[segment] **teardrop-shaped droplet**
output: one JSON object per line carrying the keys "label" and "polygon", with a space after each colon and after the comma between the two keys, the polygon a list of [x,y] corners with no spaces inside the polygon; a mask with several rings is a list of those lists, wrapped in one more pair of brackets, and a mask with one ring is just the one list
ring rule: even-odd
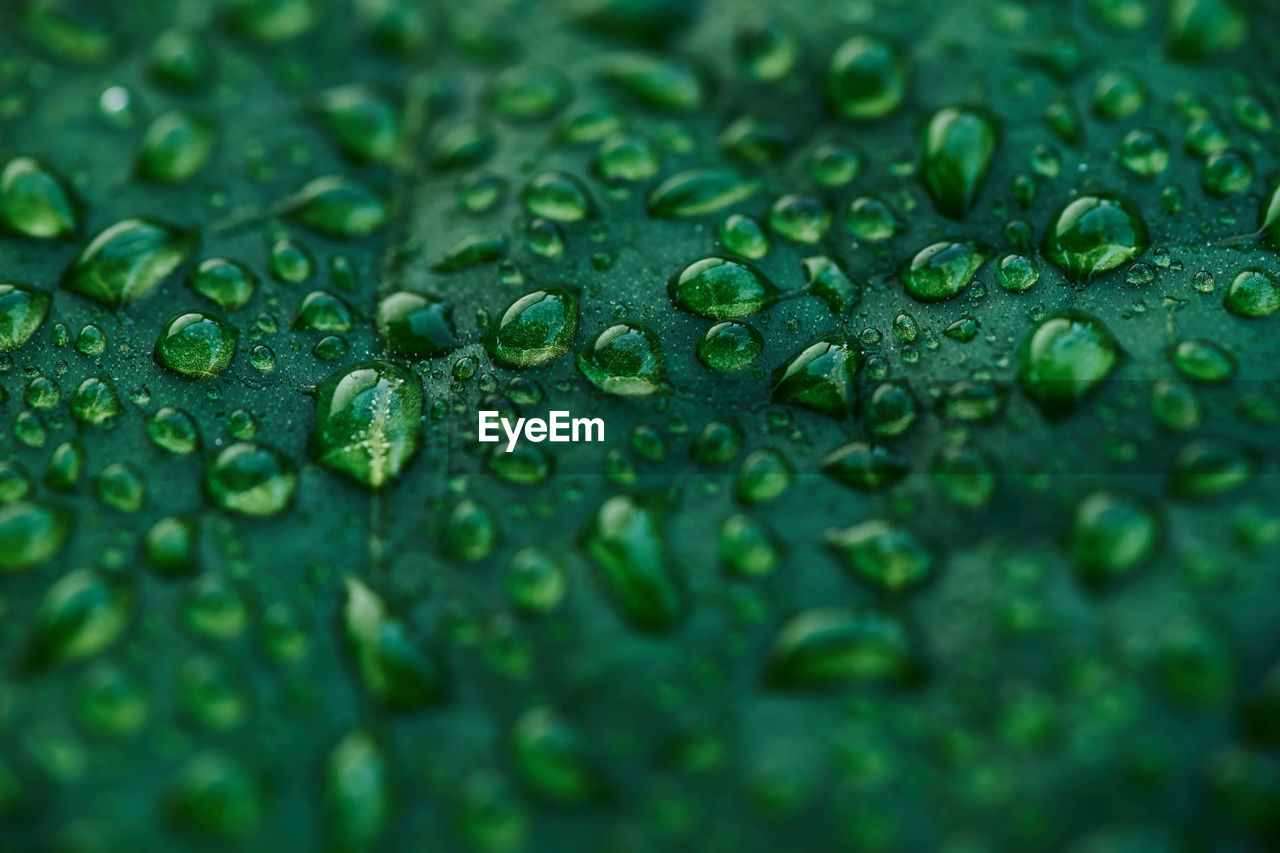
{"label": "teardrop-shaped droplet", "polygon": [[712,213],[742,201],[754,195],[760,188],[759,183],[747,179],[732,170],[721,168],[704,168],[681,172],[665,180],[654,189],[648,200],[648,215],[658,218],[686,218]]}
{"label": "teardrop-shaped droplet", "polygon": [[1048,417],[1060,417],[1070,412],[1102,382],[1108,377],[1121,358],[1121,351],[1115,337],[1101,321],[1091,315],[1072,309],[1049,317],[1034,329],[1023,342],[1019,365],[1019,379],[1025,392]]}
{"label": "teardrop-shaped droplet", "polygon": [[778,370],[771,397],[776,402],[798,405],[839,420],[848,417],[851,413],[856,372],[862,367],[862,353],[855,347],[850,347],[845,341],[821,339],[805,347]]}
{"label": "teardrop-shaped droplet", "polygon": [[673,568],[663,528],[663,514],[656,499],[618,496],[606,501],[598,508],[583,537],[583,546],[598,568],[601,582],[618,614],[628,623],[641,630],[658,631],[670,629],[684,612],[687,602],[682,582],[672,574]]}
{"label": "teardrop-shaped droplet", "polygon": [[340,176],[328,176],[314,179],[302,189],[292,201],[292,213],[301,222],[328,236],[344,239],[354,239],[366,236],[382,228],[386,222],[388,214],[384,201],[365,185],[353,179]]}
{"label": "teardrop-shaped droplet", "polygon": [[155,221],[144,219],[128,219],[117,223],[98,234],[76,257],[62,277],[63,288],[96,300],[112,308],[119,308],[149,294],[178,266],[188,258],[196,243],[195,235]]}
{"label": "teardrop-shaped droplet", "polygon": [[846,272],[837,262],[826,256],[816,256],[802,259],[801,263],[804,273],[808,292],[824,300],[835,315],[842,316],[861,299],[862,289],[851,280]]}
{"label": "teardrop-shaped droplet", "polygon": [[375,490],[398,476],[410,460],[418,447],[423,402],[421,382],[415,373],[398,365],[383,361],[374,361],[346,368],[330,376],[319,388],[316,424],[311,438],[313,453],[321,463]]}
{"label": "teardrop-shaped droplet", "polygon": [[173,317],[163,328],[155,346],[155,358],[159,364],[177,373],[196,379],[207,379],[220,375],[229,367],[236,351],[238,332],[232,325],[215,315],[198,312],[184,312]]}
{"label": "teardrop-shaped droplet", "polygon": [[504,365],[520,369],[536,366],[563,356],[570,351],[578,322],[578,297],[571,291],[554,289],[534,291],[519,298],[505,310],[496,325],[487,346],[494,359]]}
{"label": "teardrop-shaped droplet", "polygon": [[78,218],[75,205],[61,180],[51,171],[37,160],[27,157],[18,157],[9,161],[0,173],[0,224],[15,232],[32,238],[51,239],[73,234],[78,229]]}
{"label": "teardrop-shaped droplet", "polygon": [[366,691],[386,709],[404,711],[420,709],[436,704],[444,699],[447,693],[443,671],[426,655],[422,653],[411,639],[404,623],[392,617],[382,599],[355,577],[346,577],[346,599],[342,616],[343,635],[361,683]]}
{"label": "teardrop-shaped droplet", "polygon": [[777,288],[760,270],[743,262],[717,257],[710,257],[692,263],[671,279],[668,289],[672,300],[681,309],[713,319],[736,317],[756,312],[768,307],[776,302],[778,295]]}
{"label": "teardrop-shaped droplet", "polygon": [[1258,224],[1259,231],[1265,235],[1273,247],[1280,249],[1280,181],[1277,181],[1260,208]]}
{"label": "teardrop-shaped droplet", "polygon": [[924,131],[921,179],[940,213],[953,218],[961,218],[972,208],[987,174],[999,137],[996,122],[983,110],[965,107],[947,107],[933,114]]}
{"label": "teardrop-shaped droplet", "polygon": [[598,388],[606,393],[622,396],[641,396],[657,393],[665,389],[665,366],[659,340],[651,331],[637,326],[621,323],[607,328],[578,353],[577,364],[582,373]]}
{"label": "teardrop-shaped droplet", "polygon": [[1113,196],[1091,195],[1077,198],[1060,208],[1052,218],[1044,238],[1042,249],[1046,258],[1065,272],[1073,281],[1085,281],[1127,263],[1142,254],[1148,246],[1147,227],[1138,210],[1125,200]]}
{"label": "teardrop-shaped droplet", "polygon": [[905,627],[891,616],[868,609],[837,607],[822,607],[803,611],[785,623],[773,641],[765,676],[769,683],[779,687],[814,688],[906,682],[919,670]]}
{"label": "teardrop-shaped droplet", "polygon": [[990,250],[986,247],[971,241],[958,240],[939,242],[921,249],[901,271],[900,278],[908,295],[922,302],[942,301],[956,297],[972,283],[974,275],[991,256]]}
{"label": "teardrop-shaped droplet", "polygon": [[14,283],[0,283],[0,352],[11,351],[23,345],[35,332],[47,316],[51,300],[49,293],[24,284]]}

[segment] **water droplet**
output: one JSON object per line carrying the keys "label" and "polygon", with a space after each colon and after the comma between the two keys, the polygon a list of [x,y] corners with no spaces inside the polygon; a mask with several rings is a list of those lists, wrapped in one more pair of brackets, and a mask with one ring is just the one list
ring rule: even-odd
{"label": "water droplet", "polygon": [[115,390],[108,379],[101,377],[89,377],[79,385],[69,401],[69,408],[73,417],[78,421],[86,425],[101,426],[110,425],[122,411],[122,406]]}
{"label": "water droplet", "polygon": [[138,159],[138,172],[142,177],[163,182],[179,182],[191,177],[204,166],[213,150],[214,128],[210,122],[190,112],[175,110],[161,115],[154,120],[145,133],[140,144]]}
{"label": "water droplet", "polygon": [[596,565],[603,586],[618,615],[635,628],[647,631],[661,631],[671,629],[687,607],[682,582],[671,573],[675,566],[669,559],[663,524],[663,512],[656,499],[630,496],[617,496],[606,501],[598,508],[583,536],[583,546]]}
{"label": "water droplet", "polygon": [[900,595],[917,589],[933,577],[935,557],[908,528],[883,519],[873,519],[847,528],[828,531],[824,538],[825,545],[837,555],[848,572],[878,592]]}
{"label": "water droplet", "polygon": [[908,295],[919,301],[926,302],[946,300],[956,297],[970,285],[975,274],[992,255],[986,247],[970,241],[942,241],[921,249],[901,271],[900,278]]}
{"label": "water droplet", "polygon": [[198,428],[194,418],[182,410],[171,407],[162,407],[147,419],[147,436],[159,447],[172,453],[183,455],[192,453],[198,449],[200,445]]}
{"label": "water droplet", "polygon": [[158,222],[144,219],[126,219],[102,231],[78,254],[61,279],[64,288],[96,300],[112,308],[119,308],[149,294],[178,266],[186,260],[195,246],[195,235]]}
{"label": "water droplet", "polygon": [[697,74],[690,66],[658,56],[635,53],[619,53],[608,56],[601,64],[597,73],[601,79],[615,86],[644,106],[661,111],[681,113],[693,112],[703,105],[705,95],[702,83]]}
{"label": "water droplet", "polygon": [[367,162],[387,162],[394,158],[401,146],[402,126],[396,105],[378,90],[362,84],[348,84],[326,91],[318,97],[315,106],[330,136],[344,154],[355,160]]}
{"label": "water droplet", "polygon": [[709,214],[738,203],[754,195],[759,189],[759,184],[744,178],[734,171],[721,168],[705,168],[681,172],[665,180],[654,189],[648,200],[648,212],[650,216],[661,218],[685,218]]}
{"label": "water droplet", "polygon": [[375,490],[398,476],[413,456],[418,446],[422,408],[421,382],[413,372],[389,362],[375,361],[346,368],[330,376],[319,388],[316,424],[312,436],[312,450],[321,463]]}
{"label": "water droplet", "polygon": [[1141,80],[1133,73],[1124,70],[1106,71],[1098,77],[1093,92],[1093,109],[1098,116],[1108,119],[1116,119],[1127,118],[1144,107],[1147,97],[1146,89]]}
{"label": "water droplet", "polygon": [[222,508],[246,515],[267,516],[280,513],[290,504],[296,485],[297,477],[294,465],[284,456],[271,448],[246,442],[240,442],[227,446],[207,466],[205,476],[205,488],[210,498]]}
{"label": "water droplet", "polygon": [[491,77],[488,85],[487,98],[496,113],[507,120],[523,122],[547,119],[555,115],[569,99],[571,93],[569,82],[564,73],[554,67],[517,65],[506,68]]}
{"label": "water droplet", "polygon": [[[1269,273],[1260,269],[1246,269],[1235,276],[1228,289],[1224,302],[1226,309],[1236,315],[1244,317],[1262,317],[1271,315],[1280,309],[1280,283]],[[0,343],[4,339],[0,333]],[[1,303],[4,296],[0,296]]]}
{"label": "water droplet", "polygon": [[869,35],[856,35],[846,41],[836,50],[826,70],[825,85],[826,98],[835,114],[844,119],[868,120],[881,118],[897,110],[903,103],[906,95],[908,72],[906,62],[894,46],[880,38]]}
{"label": "water droplet", "polygon": [[418,649],[412,640],[404,623],[392,617],[381,598],[355,577],[345,579],[346,599],[342,616],[343,635],[363,687],[385,708],[405,711],[421,709],[441,702],[447,695],[444,673],[432,660]]}
{"label": "water droplet", "polygon": [[12,283],[0,283],[0,352],[15,350],[29,340],[46,318],[52,297],[46,292],[24,284]]}
{"label": "water droplet", "polygon": [[522,369],[542,364],[568,354],[577,329],[578,315],[578,299],[573,292],[562,290],[538,290],[520,297],[504,311],[487,343],[488,349],[496,361],[507,366]]}
{"label": "water droplet", "polygon": [[197,312],[186,312],[174,316],[164,327],[155,345],[155,358],[159,364],[182,375],[197,379],[206,379],[218,376],[229,367],[236,351],[237,330],[224,320],[214,315]]}
{"label": "water droplet", "polygon": [[802,611],[785,623],[773,641],[765,677],[772,686],[795,688],[818,688],[854,684],[896,683],[908,680],[918,669],[905,628],[893,617],[872,610],[838,607],[824,607]]}
{"label": "water droplet", "polygon": [[692,263],[669,281],[669,294],[676,306],[686,311],[713,319],[722,319],[741,316],[763,310],[776,302],[778,295],[777,289],[763,273],[749,264],[720,257],[710,257]]}
{"label": "water droplet", "polygon": [[1067,414],[1108,377],[1121,358],[1121,351],[1113,335],[1101,321],[1083,312],[1068,310],[1045,319],[1023,341],[1019,365],[1019,379],[1025,392],[1047,416],[1056,417]]}
{"label": "water droplet", "polygon": [[1042,247],[1045,257],[1075,281],[1087,281],[1100,274],[1116,268],[1138,257],[1148,246],[1148,232],[1144,221],[1136,209],[1126,201],[1117,197],[1093,195],[1077,198],[1059,209],[1050,222]]}
{"label": "water droplet", "polygon": [[1243,10],[1231,0],[1174,0],[1169,13],[1167,29],[1167,43],[1170,54],[1179,59],[1196,60],[1218,56],[1230,52],[1244,40],[1249,30],[1249,22]]}
{"label": "water droplet", "polygon": [[862,355],[858,349],[849,347],[843,340],[821,339],[803,348],[778,371],[772,397],[773,401],[799,405],[836,419],[842,419],[850,416],[856,372],[862,367]]}
{"label": "water droplet", "polygon": [[939,211],[952,218],[961,218],[973,207],[986,176],[999,139],[998,129],[994,120],[983,111],[965,107],[947,107],[933,114],[923,133],[921,179]]}
{"label": "water droplet", "polygon": [[78,214],[70,195],[56,175],[36,160],[20,156],[9,161],[0,173],[0,223],[12,231],[32,238],[49,239],[72,235],[78,228]]}
{"label": "water droplet", "polygon": [[907,459],[882,446],[855,441],[839,447],[829,453],[821,462],[821,469],[823,473],[841,483],[859,491],[870,492],[887,488],[901,481],[911,469]]}
{"label": "water droplet", "polygon": [[652,332],[637,326],[622,323],[611,326],[603,331],[577,354],[577,365],[585,377],[605,393],[623,396],[639,396],[653,394],[665,389],[665,373],[664,360],[658,339]]}
{"label": "water droplet", "polygon": [[1252,479],[1258,467],[1257,454],[1249,447],[1224,439],[1202,439],[1188,443],[1175,456],[1172,475],[1172,490],[1177,496],[1194,499],[1214,497],[1240,488]]}
{"label": "water droplet", "polygon": [[223,258],[210,258],[201,262],[191,273],[188,279],[188,284],[195,292],[212,301],[224,310],[231,311],[237,310],[247,304],[257,287],[258,277],[243,265],[235,261]]}
{"label": "water droplet", "polygon": [[1170,152],[1167,140],[1159,131],[1143,128],[1130,131],[1121,139],[1119,146],[1120,163],[1127,169],[1140,177],[1150,180],[1154,179],[1164,172],[1170,162]]}
{"label": "water droplet", "polygon": [[1185,340],[1178,343],[1170,353],[1171,362],[1187,379],[1203,382],[1223,382],[1231,378],[1237,369],[1234,357],[1219,345],[1210,340]]}
{"label": "water droplet", "polygon": [[167,809],[179,824],[199,834],[226,841],[243,840],[251,836],[261,820],[261,795],[254,777],[235,759],[219,751],[208,750],[197,754],[185,762],[167,788],[165,796]]}
{"label": "water droplet", "polygon": [[1149,558],[1155,549],[1160,531],[1158,520],[1154,512],[1143,500],[1127,494],[1100,490],[1089,495],[1076,506],[1071,523],[1070,548],[1072,556],[1080,570],[1080,577],[1087,586],[1099,589],[1107,588],[1127,578]]}
{"label": "water droplet", "polygon": [[527,710],[518,717],[512,727],[510,735],[511,760],[518,778],[535,795],[549,802],[562,806],[580,805],[597,797],[600,792],[600,783],[587,758],[587,745],[580,733],[550,707],[540,706]]}
{"label": "water droplet", "polygon": [[99,574],[88,569],[77,569],[66,573],[47,590],[36,611],[26,654],[27,665],[33,668],[44,668],[67,662],[82,660],[99,654],[119,639],[131,615],[133,597],[130,589],[121,583],[108,580]]}
{"label": "water droplet", "polygon": [[65,542],[71,525],[72,515],[70,511],[56,504],[18,500],[0,505],[0,569],[7,571],[26,569],[48,561],[59,551]]}
{"label": "water droplet", "polygon": [[594,216],[593,206],[585,188],[575,177],[563,172],[547,172],[536,176],[527,184],[522,195],[523,203],[530,214],[558,222],[576,222]]}
{"label": "water droplet", "polygon": [[660,167],[659,155],[652,143],[645,137],[634,134],[618,134],[606,138],[601,144],[596,154],[593,167],[597,173],[607,181],[622,183],[635,183],[647,181],[657,173]]}
{"label": "water droplet", "polygon": [[326,176],[311,181],[292,199],[291,208],[298,220],[327,236],[344,239],[354,239],[366,236],[382,228],[388,217],[386,205],[371,189],[353,179],[340,176]]}
{"label": "water droplet", "polygon": [[699,359],[710,368],[722,372],[731,372],[743,369],[752,365],[763,350],[763,339],[759,331],[749,324],[733,322],[722,322],[711,327],[699,341],[697,350]]}

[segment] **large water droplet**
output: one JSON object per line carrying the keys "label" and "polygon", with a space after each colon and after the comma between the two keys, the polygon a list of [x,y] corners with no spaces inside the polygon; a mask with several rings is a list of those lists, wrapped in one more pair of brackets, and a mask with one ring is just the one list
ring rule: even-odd
{"label": "large water droplet", "polygon": [[663,514],[655,499],[626,496],[618,496],[605,501],[597,510],[583,537],[583,546],[598,567],[600,580],[620,617],[636,628],[649,631],[667,630],[674,626],[686,607],[685,594],[680,580],[672,575],[673,568],[662,528]]}
{"label": "large water droplet", "polygon": [[777,287],[760,271],[747,263],[716,257],[710,257],[692,263],[671,279],[669,286],[669,294],[678,308],[713,319],[736,317],[756,312],[772,305],[777,300]]}
{"label": "large water droplet", "polygon": [[238,335],[236,329],[220,317],[199,312],[184,312],[173,317],[162,330],[155,347],[155,357],[158,363],[179,374],[197,379],[207,379],[220,375],[229,367],[236,351]]}
{"label": "large water droplet", "polygon": [[577,329],[578,317],[578,300],[576,294],[565,290],[538,290],[520,297],[504,311],[487,343],[488,349],[496,361],[509,367],[526,368],[542,364],[560,357],[569,352]]}
{"label": "large water droplet", "polygon": [[970,285],[974,275],[992,255],[986,247],[970,241],[959,240],[938,242],[920,250],[900,273],[900,278],[908,295],[922,302],[942,301],[956,297]]}
{"label": "large water droplet", "polygon": [[144,219],[126,219],[99,233],[76,257],[62,277],[62,286],[66,289],[94,299],[112,308],[119,308],[146,295],[156,288],[170,272],[186,260],[195,246],[195,235],[155,221]]}
{"label": "large water droplet", "polygon": [[297,477],[294,465],[279,452],[267,447],[246,442],[240,442],[227,446],[206,466],[205,489],[212,500],[224,509],[248,515],[267,516],[280,513],[289,505],[295,489]]}
{"label": "large water droplet", "polygon": [[12,351],[23,345],[39,327],[47,315],[52,297],[46,292],[24,284],[10,283],[0,283],[0,352]]}
{"label": "large water droplet", "polygon": [[1148,246],[1148,232],[1142,217],[1130,203],[1118,197],[1092,195],[1080,197],[1068,203],[1055,213],[1046,232],[1042,248],[1046,258],[1061,269],[1073,280],[1085,281],[1122,265],[1142,254]]}
{"label": "large water droplet", "polygon": [[585,377],[604,392],[621,396],[640,396],[656,393],[665,389],[665,373],[664,360],[658,339],[650,330],[623,323],[607,328],[577,354],[577,365]]}
{"label": "large water droplet", "polygon": [[817,688],[856,684],[872,684],[902,682],[910,678],[918,669],[905,628],[894,618],[872,610],[837,607],[825,607],[802,611],[784,624],[773,642],[765,675],[768,682],[779,687]]}
{"label": "large water droplet", "polygon": [[921,179],[939,211],[945,215],[955,218],[963,217],[973,206],[987,173],[998,142],[998,131],[995,121],[982,110],[964,107],[949,107],[938,111],[930,119],[924,131]]}
{"label": "large water droplet", "polygon": [[418,376],[407,369],[388,362],[374,361],[346,368],[330,376],[319,388],[317,418],[311,441],[313,452],[322,463],[372,488],[380,488],[400,473],[416,451],[421,427],[422,389]]}
{"label": "large water droplet", "polygon": [[1070,310],[1048,317],[1024,339],[1020,356],[1019,379],[1025,392],[1047,416],[1056,417],[1069,413],[1109,375],[1121,358],[1121,351],[1113,335],[1101,321],[1083,312]]}
{"label": "large water droplet", "polygon": [[842,118],[865,120],[881,118],[898,109],[905,99],[908,73],[906,62],[895,47],[883,39],[869,35],[856,35],[843,43],[834,53],[826,71],[825,86],[826,97],[834,113]]}
{"label": "large water droplet", "polygon": [[36,160],[25,156],[9,160],[0,174],[0,223],[15,232],[29,237],[45,239],[56,238],[74,233],[78,227],[78,215],[70,195],[56,175]]}

